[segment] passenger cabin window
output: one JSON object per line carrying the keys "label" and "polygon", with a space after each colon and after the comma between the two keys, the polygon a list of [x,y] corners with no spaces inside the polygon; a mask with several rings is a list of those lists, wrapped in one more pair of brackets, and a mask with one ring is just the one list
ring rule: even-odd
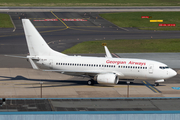
{"label": "passenger cabin window", "polygon": [[[75,66],[80,66],[84,67],[82,66],[96,67],[106,67],[109,68],[107,67],[112,68],[114,67],[115,69],[116,65],[106,65],[92,64],[86,64],[72,63],[56,63],[56,65],[65,65],[72,66],[70,65]],[[136,66],[122,66],[120,65],[116,67],[121,68],[134,69],[148,69],[148,67]],[[166,66],[159,66],[160,69],[167,69],[170,67]]]}

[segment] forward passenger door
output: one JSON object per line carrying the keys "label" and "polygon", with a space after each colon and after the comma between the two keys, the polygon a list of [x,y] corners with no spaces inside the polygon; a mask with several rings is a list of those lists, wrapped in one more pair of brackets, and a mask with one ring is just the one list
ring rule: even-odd
{"label": "forward passenger door", "polygon": [[149,74],[153,74],[154,65],[152,64],[150,64],[149,67]]}

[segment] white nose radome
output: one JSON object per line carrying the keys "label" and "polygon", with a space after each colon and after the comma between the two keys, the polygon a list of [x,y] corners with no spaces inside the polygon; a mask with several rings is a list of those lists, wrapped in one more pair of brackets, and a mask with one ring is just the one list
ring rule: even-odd
{"label": "white nose radome", "polygon": [[177,74],[177,72],[172,69],[169,71],[169,76],[172,77],[176,76]]}

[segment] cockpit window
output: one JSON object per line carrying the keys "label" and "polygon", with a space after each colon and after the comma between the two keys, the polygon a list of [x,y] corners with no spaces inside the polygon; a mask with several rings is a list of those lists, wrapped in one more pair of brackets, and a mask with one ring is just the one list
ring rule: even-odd
{"label": "cockpit window", "polygon": [[166,66],[161,66],[158,68],[163,69],[168,69],[170,67]]}

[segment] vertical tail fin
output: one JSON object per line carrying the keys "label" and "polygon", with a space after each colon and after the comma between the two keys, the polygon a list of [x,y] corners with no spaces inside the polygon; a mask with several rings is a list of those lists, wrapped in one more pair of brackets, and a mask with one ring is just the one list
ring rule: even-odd
{"label": "vertical tail fin", "polygon": [[45,41],[36,29],[30,21],[29,19],[22,19],[22,23],[24,28],[25,35],[28,47],[28,49],[31,57],[32,56],[58,56],[56,55],[66,56],[66,55],[53,50],[49,47]]}

